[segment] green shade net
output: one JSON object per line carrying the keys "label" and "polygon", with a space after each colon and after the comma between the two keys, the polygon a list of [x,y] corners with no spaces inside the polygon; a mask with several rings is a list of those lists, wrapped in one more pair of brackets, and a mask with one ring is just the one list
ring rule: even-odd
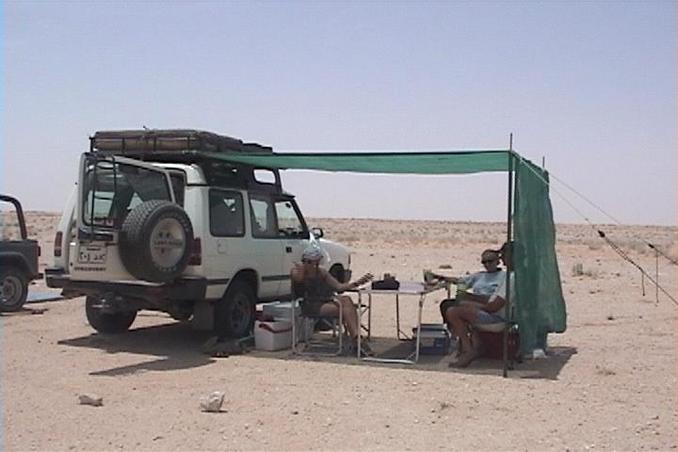
{"label": "green shade net", "polygon": [[406,174],[459,174],[485,172],[508,171],[508,151],[489,151],[475,151],[436,153],[414,153],[410,152],[394,153],[323,153],[255,154],[239,154],[207,153],[210,157],[252,165],[256,167],[286,169],[299,169],[341,172]]}
{"label": "green shade net", "polygon": [[318,153],[260,154],[204,153],[213,158],[265,168],[397,174],[462,174],[484,172],[509,172],[511,158],[515,176],[515,188],[513,224],[513,234],[515,245],[515,300],[510,300],[514,307],[510,312],[519,327],[522,353],[527,354],[537,347],[542,348],[546,347],[546,335],[550,332],[564,332],[566,327],[566,313],[555,250],[555,230],[549,197],[548,174],[512,151],[502,150],[425,153],[406,152],[396,153]]}
{"label": "green shade net", "polygon": [[546,335],[550,332],[564,332],[566,328],[566,311],[563,297],[555,247],[555,230],[549,194],[548,173],[528,161],[517,156],[514,160],[516,174],[513,225],[516,294],[514,319],[519,326],[521,346],[521,351],[524,355],[536,348],[546,349]]}

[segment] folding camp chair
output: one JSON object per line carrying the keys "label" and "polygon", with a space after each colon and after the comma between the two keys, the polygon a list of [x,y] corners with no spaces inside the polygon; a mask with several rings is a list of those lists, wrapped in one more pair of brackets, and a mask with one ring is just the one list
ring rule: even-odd
{"label": "folding camp chair", "polygon": [[[315,316],[306,314],[300,309],[300,316],[294,316],[292,323],[292,350],[294,354],[306,356],[339,356],[343,351],[343,317],[340,302],[335,298],[331,301],[338,306],[339,316],[323,316],[319,315]],[[307,328],[307,319],[313,320],[314,325],[319,322],[324,322],[330,325],[331,334],[334,341],[334,345],[327,340],[315,340],[313,336],[322,334],[327,337],[327,334],[320,333],[316,333],[314,328]],[[296,312],[297,308],[301,304],[302,298],[298,298],[293,301],[293,312]],[[299,342],[303,343],[303,349],[299,347]],[[301,342],[299,337],[300,327],[301,329]]]}

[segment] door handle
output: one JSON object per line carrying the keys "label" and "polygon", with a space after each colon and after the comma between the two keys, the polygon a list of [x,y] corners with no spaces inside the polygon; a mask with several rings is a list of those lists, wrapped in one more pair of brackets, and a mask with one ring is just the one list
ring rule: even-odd
{"label": "door handle", "polygon": [[290,246],[286,246],[285,250],[286,250],[287,253],[291,253],[292,251],[292,247]]}

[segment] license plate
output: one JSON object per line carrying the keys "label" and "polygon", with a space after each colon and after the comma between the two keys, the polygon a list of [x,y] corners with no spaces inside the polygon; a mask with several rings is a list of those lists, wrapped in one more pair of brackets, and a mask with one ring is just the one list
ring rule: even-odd
{"label": "license plate", "polygon": [[90,246],[88,247],[81,247],[79,250],[78,262],[86,264],[86,263],[93,264],[102,264],[106,262],[107,253],[107,249],[104,247],[94,247]]}

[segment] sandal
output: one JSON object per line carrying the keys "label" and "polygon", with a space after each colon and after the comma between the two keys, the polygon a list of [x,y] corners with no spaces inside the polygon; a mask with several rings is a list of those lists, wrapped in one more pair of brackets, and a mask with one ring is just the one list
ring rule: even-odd
{"label": "sandal", "polygon": [[468,367],[472,361],[474,361],[479,355],[476,350],[470,350],[472,351],[465,352],[460,355],[458,360],[449,364],[449,367],[464,368]]}

